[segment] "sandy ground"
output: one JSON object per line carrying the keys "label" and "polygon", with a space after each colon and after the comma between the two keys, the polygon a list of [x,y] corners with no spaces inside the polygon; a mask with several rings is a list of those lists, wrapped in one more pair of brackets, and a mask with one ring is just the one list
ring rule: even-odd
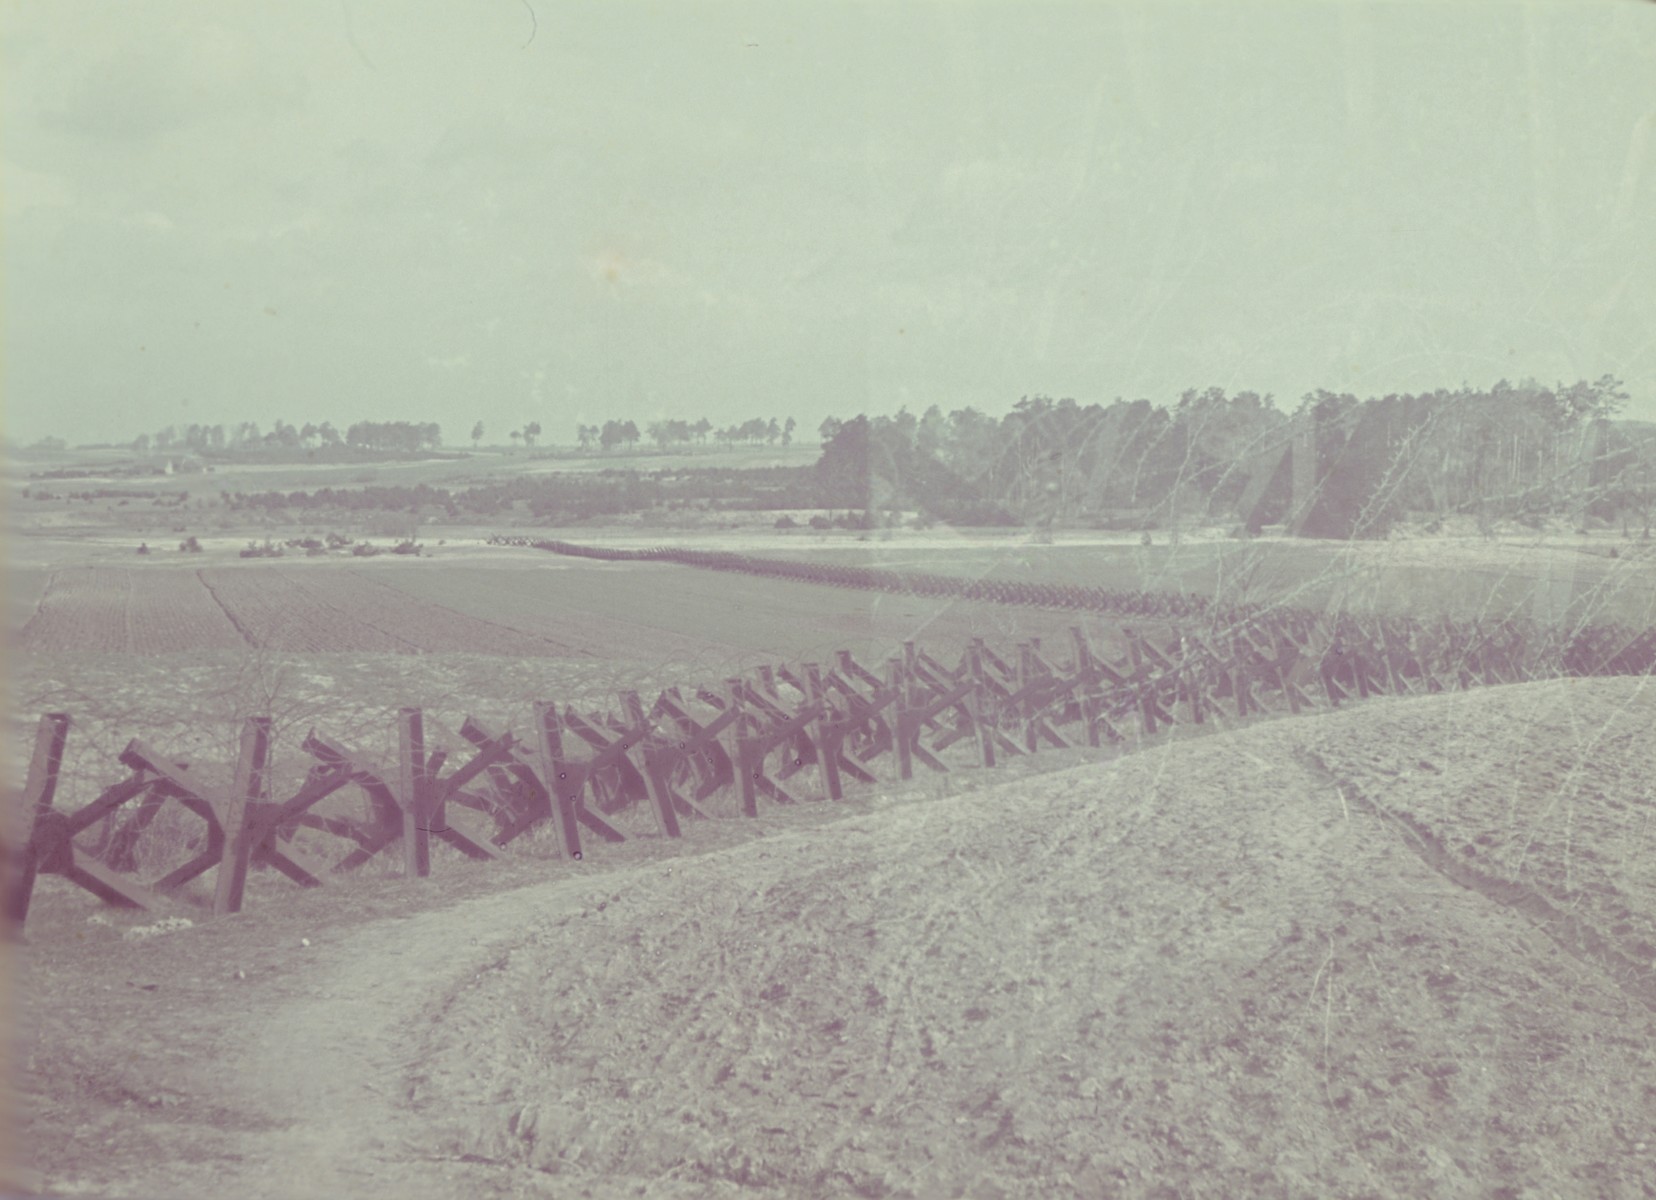
{"label": "sandy ground", "polygon": [[83,920],[90,907],[56,891],[21,959],[23,1130],[41,1185],[62,1196],[709,1196],[1559,1197],[1656,1195],[1656,820],[1656,766],[1648,752],[1656,695],[1648,680],[1563,681],[1361,706],[1158,746],[1104,763],[947,794],[937,789],[805,810],[736,842],[702,826],[678,845],[635,843],[528,883],[522,870],[442,871],[461,883],[364,880],[137,943]]}

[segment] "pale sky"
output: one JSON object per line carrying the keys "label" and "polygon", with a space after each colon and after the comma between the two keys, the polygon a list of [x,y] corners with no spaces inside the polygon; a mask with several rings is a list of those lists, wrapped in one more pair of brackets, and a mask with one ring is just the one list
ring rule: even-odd
{"label": "pale sky", "polygon": [[454,445],[482,418],[494,439],[532,419],[556,442],[607,418],[796,416],[811,434],[823,415],[973,406],[999,415],[1025,394],[1172,402],[1185,387],[1268,390],[1285,409],[1318,386],[1368,395],[1536,377],[1546,383],[1617,374],[1635,395],[1627,415],[1656,420],[1656,4],[1238,4],[1194,5],[553,3],[549,0],[8,0],[0,56],[4,431],[13,438],[124,439],[174,422],[436,420]]}

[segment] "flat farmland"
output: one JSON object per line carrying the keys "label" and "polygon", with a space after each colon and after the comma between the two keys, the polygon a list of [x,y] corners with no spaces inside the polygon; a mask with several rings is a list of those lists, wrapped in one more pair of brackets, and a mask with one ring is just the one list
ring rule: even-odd
{"label": "flat farmland", "polygon": [[8,563],[4,575],[8,636],[14,636],[29,620],[37,608],[42,595],[52,574],[51,570],[35,567],[19,567]]}
{"label": "flat farmland", "polygon": [[427,603],[350,567],[287,568],[262,565],[218,569],[79,567],[51,571],[18,637],[20,650],[32,655],[166,654],[253,646],[278,652],[400,654],[444,653],[555,656],[574,654],[573,646]]}
{"label": "flat farmland", "polygon": [[47,575],[37,605],[17,636],[20,650],[29,656],[144,655],[252,647],[293,654],[488,655],[521,658],[596,658],[639,663],[702,662],[732,669],[758,659],[827,660],[843,648],[874,664],[912,638],[935,654],[956,655],[974,635],[995,645],[1033,636],[1058,641],[1079,618],[1100,650],[1114,648],[1115,628],[1094,617],[961,601],[853,591],[790,581],[738,576],[661,563],[596,563],[523,552],[509,556],[367,564],[334,562],[258,563],[195,569],[172,565],[64,567]]}
{"label": "flat farmland", "polygon": [[[954,655],[974,635],[998,645],[1030,637],[1059,642],[1078,621],[1101,650],[1114,648],[1119,628],[1096,615],[845,589],[659,563],[579,560],[536,551],[474,548],[419,559],[166,562],[24,570],[11,583],[12,621],[22,653],[35,655],[158,654],[255,646],[276,652],[583,658],[639,663],[698,662],[732,668],[766,659],[827,660],[840,648],[876,664],[911,637],[935,654]],[[1234,600],[1276,600],[1316,608],[1563,620],[1613,620],[1641,629],[1656,622],[1656,561],[1631,551],[1610,559],[1605,547],[1531,546],[1453,540],[1362,546],[1211,541],[1149,547],[1100,541],[1041,545],[1004,539],[841,542],[763,536],[744,540],[739,549],[764,556],[857,564],[957,576],[1211,594]]]}
{"label": "flat farmland", "polygon": [[382,653],[460,653],[526,656],[563,656],[575,652],[570,643],[534,635],[413,598],[364,571],[345,566],[323,565],[313,568],[250,567],[201,572],[202,581],[233,616],[254,644],[278,650],[306,653],[353,652]]}
{"label": "flat farmland", "polygon": [[234,624],[193,572],[175,570],[92,566],[62,568],[48,575],[34,610],[18,635],[23,652],[36,654],[171,653],[242,646],[245,642]]}
{"label": "flat farmland", "polygon": [[[836,649],[848,649],[865,661],[890,653],[911,637],[925,647],[955,653],[974,635],[994,643],[1019,638],[1063,639],[1080,614],[1007,607],[935,597],[898,596],[702,570],[663,563],[596,563],[554,559],[562,569],[541,569],[531,558],[522,565],[501,562],[475,571],[388,569],[382,577],[389,586],[441,606],[547,636],[573,638],[594,651],[647,660],[689,652],[829,660]],[[1087,623],[1090,636],[1109,638],[1111,630],[1095,620]]]}

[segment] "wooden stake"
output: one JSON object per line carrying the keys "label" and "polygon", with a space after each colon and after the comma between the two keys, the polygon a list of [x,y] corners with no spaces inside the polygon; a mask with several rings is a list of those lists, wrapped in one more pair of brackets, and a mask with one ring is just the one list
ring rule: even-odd
{"label": "wooden stake", "polygon": [[402,812],[405,870],[409,877],[428,877],[430,872],[430,837],[429,816],[426,810],[427,777],[422,714],[418,708],[404,707],[399,712],[399,763],[397,800]]}
{"label": "wooden stake", "polygon": [[39,719],[24,790],[19,798],[23,828],[16,831],[18,842],[17,858],[12,869],[17,873],[7,890],[6,916],[15,929],[20,930],[25,923],[39,866],[39,849],[34,836],[42,820],[52,809],[59,780],[65,743],[71,720],[66,713],[46,713]]}
{"label": "wooden stake", "polygon": [[996,758],[994,736],[988,725],[986,716],[987,698],[982,657],[982,639],[974,638],[967,651],[967,671],[972,687],[967,697],[967,704],[979,746],[981,763],[984,768],[995,768]]}
{"label": "wooden stake", "polygon": [[577,816],[580,807],[584,779],[579,772],[570,770],[563,757],[560,721],[555,704],[536,701],[534,708],[537,739],[537,756],[542,780],[549,795],[560,851],[563,857],[581,860],[582,854]]}
{"label": "wooden stake", "polygon": [[840,800],[843,796],[838,768],[840,749],[838,738],[831,738],[830,729],[836,718],[835,708],[831,700],[824,692],[819,663],[811,662],[804,664],[804,689],[807,704],[822,704],[822,712],[811,727],[811,736],[817,747],[818,766],[825,794],[832,800]]}
{"label": "wooden stake", "polygon": [[912,739],[917,733],[910,706],[910,690],[901,659],[894,657],[888,660],[886,674],[886,686],[897,693],[897,713],[894,721],[900,780],[912,779]]}
{"label": "wooden stake", "polygon": [[215,915],[241,912],[247,874],[254,843],[260,830],[259,807],[265,791],[271,732],[271,717],[251,717],[244,722],[233,786],[230,798],[235,810],[225,815],[225,843],[216,881],[214,904]]}

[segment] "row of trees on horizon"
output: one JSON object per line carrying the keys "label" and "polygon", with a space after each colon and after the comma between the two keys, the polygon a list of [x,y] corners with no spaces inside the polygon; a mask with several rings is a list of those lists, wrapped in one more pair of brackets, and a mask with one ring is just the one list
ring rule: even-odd
{"label": "row of trees on horizon", "polygon": [[1584,498],[1649,506],[1656,483],[1656,438],[1612,422],[1629,398],[1619,379],[1544,386],[1533,381],[1360,400],[1349,393],[1309,393],[1292,415],[1254,392],[1187,391],[1173,407],[1157,407],[1144,400],[1082,406],[1070,398],[1026,397],[998,420],[970,408],[824,422],[824,453],[818,467],[826,496],[839,505],[866,496],[871,507],[910,508],[917,496],[941,516],[999,508],[1020,522],[1085,521],[1120,511],[1154,512],[1168,520],[1234,511],[1251,483],[1264,482],[1287,447],[1310,432],[1317,479],[1337,478],[1341,492],[1367,508],[1368,531],[1378,535],[1402,512],[1500,511],[1511,516],[1555,512]]}
{"label": "row of trees on horizon", "polygon": [[[441,429],[437,422],[356,422],[342,434],[332,422],[306,423],[299,427],[278,419],[268,432],[256,423],[170,425],[156,432],[140,434],[129,446],[138,453],[179,452],[207,455],[287,449],[298,451],[340,447],[389,452],[419,452],[443,448]],[[647,424],[645,432],[660,451],[693,443],[705,446],[710,435],[722,445],[790,445],[798,422],[791,416],[780,422],[775,418],[754,418],[719,429],[704,417],[693,423],[683,420],[661,420]],[[634,448],[643,436],[634,420],[610,420],[600,425],[578,424],[576,442],[580,450]],[[510,444],[534,448],[544,429],[538,420],[509,431]],[[481,419],[471,427],[470,438],[474,449],[479,448],[488,429]],[[62,439],[47,439],[42,445],[58,444]]]}
{"label": "row of trees on horizon", "polygon": [[[1385,489],[1392,507],[1445,512],[1503,496],[1509,503],[1547,508],[1566,488],[1578,488],[1585,432],[1609,425],[1629,399],[1621,381],[1608,377],[1546,387],[1534,381],[1366,399],[1322,390],[1306,395],[1293,415],[1278,408],[1270,395],[1189,389],[1171,406],[1143,400],[1083,405],[1072,398],[1024,397],[998,419],[974,408],[824,419],[818,429],[824,452],[815,470],[827,503],[870,508],[932,508],[941,514],[996,509],[1019,520],[1080,520],[1114,510],[1160,509],[1170,515],[1221,510],[1235,503],[1266,460],[1294,436],[1295,417],[1314,416],[1321,439],[1343,441],[1361,423],[1373,440],[1340,467],[1353,491]],[[341,432],[330,422],[297,426],[279,419],[267,433],[256,424],[172,426],[134,441],[134,450],[214,455],[337,447],[402,454],[435,451],[444,445],[436,422],[356,422]],[[758,417],[717,429],[710,420],[657,420],[640,427],[630,418],[576,426],[576,446],[583,452],[633,451],[646,437],[661,453],[714,440],[724,445],[792,445],[797,422]],[[1621,432],[1594,442],[1594,487],[1645,458],[1644,441]],[[536,420],[510,432],[513,445],[535,447],[543,428]],[[483,420],[469,430],[474,449],[487,434]]]}
{"label": "row of trees on horizon", "polygon": [[256,423],[170,425],[152,434],[140,434],[130,445],[137,453],[176,452],[204,454],[227,454],[254,448],[304,450],[320,447],[348,447],[410,453],[439,449],[442,445],[440,424],[433,422],[358,422],[350,425],[342,435],[332,422],[308,423],[298,427],[279,419],[267,433]]}
{"label": "row of trees on horizon", "polygon": [[[727,507],[845,509],[882,521],[902,512],[961,525],[1171,523],[1239,515],[1252,526],[1279,522],[1307,478],[1344,513],[1355,536],[1381,536],[1402,513],[1461,513],[1526,520],[1559,513],[1641,513],[1647,529],[1656,510],[1656,429],[1613,420],[1629,398],[1619,380],[1608,377],[1550,387],[1528,382],[1360,400],[1348,393],[1312,392],[1292,414],[1254,392],[1188,391],[1170,408],[1139,401],[1082,405],[1070,398],[1025,397],[999,419],[970,408],[822,421],[822,450],[815,466],[654,471],[618,466],[595,476],[528,476],[444,499],[471,513],[495,514],[518,502],[539,519],[559,513],[582,515],[714,501]],[[612,421],[578,428],[580,445],[600,452],[642,441],[635,422]],[[650,424],[650,437],[663,449],[711,434],[686,421]],[[239,502],[257,506],[341,503],[338,495],[239,497]],[[769,439],[771,424],[756,421],[724,431],[726,441]],[[360,496],[363,502],[429,503],[431,497]],[[792,425],[777,427],[776,440],[792,437]]]}
{"label": "row of trees on horizon", "polygon": [[[747,444],[790,445],[797,423],[791,415],[781,424],[774,418],[755,418],[718,429],[705,416],[693,423],[682,419],[660,420],[648,423],[644,431],[663,453],[674,446],[705,445],[710,434],[723,445]],[[583,451],[597,449],[607,452],[619,447],[634,448],[643,436],[635,421],[610,419],[601,424],[577,424],[576,445]],[[536,420],[508,433],[512,443],[533,447],[544,430]],[[471,440],[476,448],[486,434],[485,422],[479,421],[472,427]]]}

